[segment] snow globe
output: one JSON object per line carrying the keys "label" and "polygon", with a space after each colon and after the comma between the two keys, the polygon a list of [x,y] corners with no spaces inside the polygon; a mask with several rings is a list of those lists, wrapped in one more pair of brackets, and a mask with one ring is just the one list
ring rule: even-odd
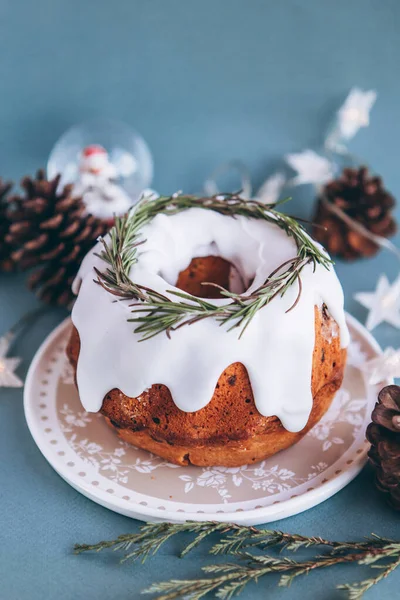
{"label": "snow globe", "polygon": [[129,126],[121,122],[101,119],[89,121],[72,127],[64,133],[54,146],[48,159],[47,172],[49,179],[61,174],[60,186],[72,184],[73,195],[82,197],[89,213],[104,219],[111,219],[116,215],[124,214],[131,206],[137,202],[143,190],[149,187],[153,174],[153,162],[151,153],[144,139]]}

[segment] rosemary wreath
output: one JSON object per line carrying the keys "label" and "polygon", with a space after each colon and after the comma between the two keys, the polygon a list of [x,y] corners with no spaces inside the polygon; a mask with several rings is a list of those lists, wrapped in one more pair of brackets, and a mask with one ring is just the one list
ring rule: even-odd
{"label": "rosemary wreath", "polygon": [[[136,324],[135,333],[141,334],[143,341],[163,332],[169,334],[183,326],[195,323],[206,318],[215,318],[222,325],[229,325],[229,330],[237,327],[241,328],[240,338],[256,313],[278,295],[283,295],[291,285],[297,282],[299,291],[296,299],[290,310],[297,304],[301,294],[301,271],[307,264],[320,264],[327,268],[333,263],[328,256],[319,246],[315,244],[295,218],[281,213],[275,210],[277,203],[268,205],[255,200],[246,200],[235,194],[227,194],[210,197],[199,197],[177,194],[153,199],[144,199],[126,215],[116,219],[108,241],[102,238],[103,250],[99,255],[107,264],[107,269],[103,272],[96,268],[97,283],[116,297],[133,302],[131,306],[134,317],[127,320]],[[219,286],[221,295],[232,301],[222,306],[186,293],[173,290],[168,291],[174,299],[132,281],[129,276],[131,267],[138,261],[138,247],[144,242],[141,231],[157,214],[173,215],[190,208],[200,208],[214,211],[230,217],[242,216],[255,219],[262,219],[278,226],[294,239],[297,246],[297,256],[284,263],[274,270],[260,286],[250,294],[237,294]]]}

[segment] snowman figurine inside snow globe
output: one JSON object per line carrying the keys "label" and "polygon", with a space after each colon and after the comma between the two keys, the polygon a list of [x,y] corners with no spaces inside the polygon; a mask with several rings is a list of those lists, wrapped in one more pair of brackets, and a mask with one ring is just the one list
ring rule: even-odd
{"label": "snowman figurine inside snow globe", "polygon": [[126,213],[132,205],[136,203],[143,192],[147,189],[151,182],[153,170],[152,156],[143,138],[125,124],[106,120],[96,120],[76,126],[67,131],[55,145],[50,155],[47,168],[49,179],[61,173],[60,188],[66,184],[72,184],[72,192],[75,197],[82,197],[87,209],[87,213],[103,219],[111,221],[116,216]]}
{"label": "snowman figurine inside snow globe", "polygon": [[79,177],[73,188],[73,192],[75,196],[82,196],[86,205],[88,213],[104,218],[110,217],[114,214],[120,215],[126,212],[132,204],[132,200],[122,186],[117,183],[120,175],[116,166],[110,162],[109,156],[104,147],[94,144],[84,148],[81,154],[79,162]]}

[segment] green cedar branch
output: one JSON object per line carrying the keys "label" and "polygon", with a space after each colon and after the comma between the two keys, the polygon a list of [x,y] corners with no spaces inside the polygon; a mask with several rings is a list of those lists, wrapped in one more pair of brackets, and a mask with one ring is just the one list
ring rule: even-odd
{"label": "green cedar branch", "polygon": [[[90,545],[80,544],[75,546],[75,553],[111,549],[125,552],[122,561],[139,559],[143,562],[160,550],[163,545],[175,535],[186,534],[194,534],[193,539],[184,546],[181,552],[181,557],[185,555],[211,535],[218,535],[219,540],[213,544],[209,552],[214,555],[230,555],[235,562],[221,563],[202,567],[203,575],[197,579],[185,580],[172,579],[166,582],[154,583],[142,593],[156,594],[157,600],[173,600],[179,598],[198,600],[211,593],[218,599],[227,600],[239,594],[249,582],[257,582],[266,575],[273,573],[280,573],[279,586],[288,586],[299,576],[308,574],[312,571],[341,564],[352,564],[367,565],[379,571],[375,576],[360,582],[338,586],[338,588],[346,592],[349,600],[358,600],[373,586],[377,584],[400,566],[400,542],[374,535],[362,541],[332,541],[317,537],[312,537],[253,527],[226,523],[188,521],[183,523],[147,523],[141,527],[139,533],[121,535],[116,540],[105,541]],[[261,553],[273,546],[294,554],[301,549],[324,548],[324,553],[315,555],[308,559],[300,560],[290,557],[275,556]]]}

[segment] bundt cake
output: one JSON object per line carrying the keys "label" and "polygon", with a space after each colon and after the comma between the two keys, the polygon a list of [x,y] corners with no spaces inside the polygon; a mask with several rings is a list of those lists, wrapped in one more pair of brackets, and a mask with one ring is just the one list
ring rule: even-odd
{"label": "bundt cake", "polygon": [[[264,459],[297,442],[326,412],[343,379],[348,335],[343,308],[343,293],[327,254],[298,226],[282,217],[284,224],[279,224],[279,214],[252,201],[237,201],[249,211],[225,213],[199,198],[180,210],[171,210],[177,201],[172,196],[168,210],[159,199],[143,205],[152,215],[137,232],[129,229],[132,219],[140,219],[141,205],[117,225],[109,238],[99,243],[83,262],[74,288],[79,293],[72,313],[73,327],[66,354],[74,368],[80,397],[85,409],[94,412],[100,411],[121,439],[178,464],[239,466]],[[187,311],[175,325],[168,325],[176,310]],[[253,308],[250,320],[240,321],[250,302]],[[268,212],[269,220],[258,216],[257,210]]]}

